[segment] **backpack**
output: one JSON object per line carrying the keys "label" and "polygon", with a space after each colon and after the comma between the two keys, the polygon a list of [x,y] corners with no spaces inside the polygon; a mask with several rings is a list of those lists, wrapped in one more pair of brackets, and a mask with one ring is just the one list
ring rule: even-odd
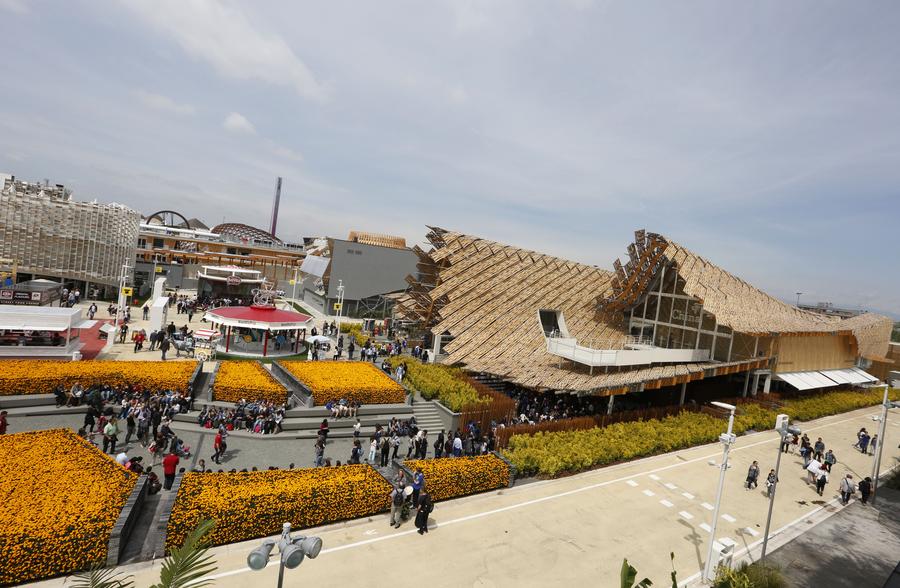
{"label": "backpack", "polygon": [[396,506],[401,506],[403,503],[403,496],[401,491],[396,490],[394,491],[393,504]]}

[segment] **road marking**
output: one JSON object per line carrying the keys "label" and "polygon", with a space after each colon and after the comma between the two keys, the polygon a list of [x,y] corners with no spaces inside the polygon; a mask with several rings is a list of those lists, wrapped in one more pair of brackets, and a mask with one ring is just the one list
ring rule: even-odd
{"label": "road marking", "polygon": [[665,487],[671,490],[673,490],[677,489],[677,486],[675,484],[671,483],[664,483]]}
{"label": "road marking", "polygon": [[377,530],[371,529],[366,531],[365,532],[364,534],[368,536],[376,535],[377,534]]}
{"label": "road marking", "polygon": [[660,504],[668,508],[672,508],[674,505],[673,503],[667,500],[663,499],[664,500],[660,500]]}
{"label": "road marking", "polygon": [[691,514],[685,511],[680,511],[678,515],[687,520],[690,520],[694,518]]}
{"label": "road marking", "polygon": [[747,533],[754,537],[755,537],[759,536],[759,532],[749,527],[745,527],[743,530]]}
{"label": "road marking", "polygon": [[737,522],[735,518],[728,514],[723,514],[721,518],[725,520],[730,523],[732,523]]}
{"label": "road marking", "polygon": [[655,493],[648,489],[644,489],[642,493],[649,497],[655,496]]}
{"label": "road marking", "polygon": [[633,487],[637,487],[638,485],[638,483],[633,480],[627,480],[626,482],[629,486]]}
{"label": "road marking", "polygon": [[[434,527],[448,526],[497,514],[596,489],[628,480],[630,476],[600,482],[502,507],[465,516],[440,523]],[[418,531],[411,530],[394,533],[321,550],[320,555],[335,552],[409,535]],[[660,472],[719,457],[721,452],[682,461],[652,469],[651,472]],[[249,566],[207,576],[202,579],[217,579],[250,572]],[[825,507],[818,507],[772,533],[772,537],[821,510]],[[804,430],[811,431],[863,418],[856,416],[833,421]],[[737,447],[730,451],[734,452],[769,443],[776,443],[780,440],[776,437]],[[689,448],[681,451],[643,459],[652,460],[658,457],[677,456],[684,452],[692,451],[698,448]],[[699,577],[702,572],[698,572],[678,584],[682,586]],[[741,551],[745,553],[763,541],[758,540]],[[891,468],[881,474],[882,479],[895,468]],[[827,505],[837,504],[839,499],[832,499]],[[598,476],[605,474],[604,469],[596,470]],[[710,527],[704,522],[700,527]],[[596,477],[588,475],[585,479]],[[827,420],[832,417],[822,417]]]}
{"label": "road marking", "polygon": [[704,502],[700,505],[704,508],[711,511],[714,510],[714,507],[708,503]]}
{"label": "road marking", "polygon": [[650,474],[649,477],[654,480],[656,481],[660,480],[660,477],[654,474]]}
{"label": "road marking", "polygon": [[698,526],[702,529],[708,533],[712,532],[711,531],[711,526],[706,523],[702,523]]}
{"label": "road marking", "polygon": [[695,497],[694,495],[687,492],[682,492],[681,495],[689,500],[693,500]]}

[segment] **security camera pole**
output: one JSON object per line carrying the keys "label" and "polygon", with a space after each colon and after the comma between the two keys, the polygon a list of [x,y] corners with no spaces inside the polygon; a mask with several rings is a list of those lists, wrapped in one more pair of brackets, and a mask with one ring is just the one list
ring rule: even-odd
{"label": "security camera pole", "polygon": [[728,466],[728,457],[730,449],[736,438],[732,432],[734,419],[734,415],[736,407],[727,403],[717,402],[712,402],[711,405],[730,411],[727,432],[720,435],[719,439],[723,446],[723,454],[717,491],[713,517],[710,533],[710,541],[703,576],[704,580],[711,582],[715,577],[716,571],[712,564],[715,541],[717,522],[719,516],[720,506],[724,486],[725,476]]}
{"label": "security camera pole", "polygon": [[780,435],[778,446],[778,453],[775,470],[776,479],[775,483],[769,492],[769,503],[767,519],[761,553],[760,560],[765,560],[775,496],[777,488],[777,481],[779,476],[781,456],[783,452],[782,447],[785,442],[786,435],[790,434],[800,436],[801,430],[795,426],[789,426],[789,416],[784,414],[779,414],[776,419],[776,425],[775,429]]}
{"label": "security camera pole", "polygon": [[261,570],[266,567],[272,550],[277,543],[279,550],[279,565],[278,588],[283,588],[283,576],[285,567],[292,569],[300,565],[306,556],[314,560],[318,555],[322,546],[322,540],[318,537],[299,537],[291,538],[291,522],[284,522],[281,538],[277,542],[269,538],[247,556],[247,565],[253,570]]}
{"label": "security camera pole", "polygon": [[878,445],[873,466],[872,485],[872,492],[871,501],[873,505],[875,504],[879,478],[882,453],[883,448],[886,442],[885,436],[886,434],[886,422],[889,409],[900,407],[900,402],[891,402],[889,399],[889,385],[884,383],[884,399],[883,399],[881,420],[879,428]]}

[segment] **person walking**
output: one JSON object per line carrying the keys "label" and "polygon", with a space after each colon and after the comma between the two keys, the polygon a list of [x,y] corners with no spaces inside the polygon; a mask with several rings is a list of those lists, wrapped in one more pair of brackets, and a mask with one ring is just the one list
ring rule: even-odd
{"label": "person walking", "polygon": [[161,352],[161,358],[164,362],[166,359],[166,354],[170,348],[170,337],[163,337],[159,345],[159,348]]}
{"label": "person walking", "polygon": [[381,467],[386,467],[388,464],[390,451],[391,447],[391,441],[387,436],[383,436],[381,440]]}
{"label": "person walking", "polygon": [[353,441],[353,446],[351,451],[350,462],[352,464],[360,464],[362,452],[361,445],[360,441],[358,439]]}
{"label": "person walking", "polygon": [[374,436],[370,438],[370,444],[367,462],[374,465],[375,458],[377,451],[377,441]]}
{"label": "person walking", "polygon": [[220,460],[224,453],[226,444],[224,438],[222,431],[218,431],[215,437],[214,442],[214,452],[211,458],[216,464],[220,464],[222,462]]}
{"label": "person walking", "polygon": [[117,440],[118,441],[117,437],[119,430],[116,417],[112,417],[108,423],[103,427],[103,453],[115,453]]}
{"label": "person walking", "polygon": [[771,497],[774,494],[778,480],[777,476],[774,469],[771,469],[767,477],[766,483],[766,487],[767,491],[766,493],[767,497]]}
{"label": "person walking", "polygon": [[861,496],[861,501],[863,505],[867,504],[868,499],[871,493],[872,487],[872,481],[870,477],[867,477],[859,483],[858,488],[860,492]]}
{"label": "person walking", "polygon": [[857,436],[857,442],[852,446],[855,448],[859,449],[860,447],[860,443],[861,439],[864,434],[867,434],[866,428],[863,427],[858,431]]}
{"label": "person walking", "polygon": [[175,448],[173,447],[169,454],[163,459],[164,483],[164,489],[171,490],[175,477],[178,465],[180,460]]}
{"label": "person walking", "polygon": [[824,470],[819,470],[816,480],[816,491],[820,497],[823,495],[824,489],[828,481],[828,473]]}
{"label": "person walking", "polygon": [[418,504],[419,500],[420,492],[424,491],[425,485],[425,479],[424,474],[421,468],[417,468],[414,474],[413,479],[412,488],[413,486],[413,504]]}
{"label": "person walking", "polygon": [[422,535],[428,532],[428,520],[429,516],[433,510],[433,503],[429,494],[424,489],[416,502],[418,506],[415,522],[419,534]]}
{"label": "person walking", "polygon": [[874,455],[876,450],[877,450],[878,438],[878,434],[874,434],[871,438],[869,445],[870,452],[869,453],[870,455]]}
{"label": "person walking", "polygon": [[135,436],[136,426],[136,422],[135,417],[134,410],[130,410],[126,418],[126,431],[125,444],[128,445],[132,436]]}
{"label": "person walking", "polygon": [[758,465],[758,462],[754,460],[748,470],[745,486],[747,490],[755,489],[758,485],[758,478],[760,473],[760,469]]}
{"label": "person walking", "polygon": [[862,453],[867,454],[868,452],[868,446],[871,439],[867,432],[860,435],[860,441],[859,448]]}
{"label": "person walking", "polygon": [[324,463],[324,454],[325,444],[324,439],[320,436],[317,440],[315,444],[315,460],[314,467],[321,467]]}
{"label": "person walking", "polygon": [[851,496],[856,490],[856,486],[853,481],[852,474],[847,474],[844,479],[843,478],[840,485],[841,501],[845,506],[849,501]]}
{"label": "person walking", "polygon": [[823,460],[825,449],[825,445],[821,437],[819,437],[814,445],[814,459],[815,459],[821,462]]}
{"label": "person walking", "polygon": [[441,458],[442,456],[445,439],[445,431],[442,429],[437,438],[434,444],[435,458]]}
{"label": "person walking", "polygon": [[833,466],[837,461],[836,457],[830,448],[825,454],[823,461],[823,465],[824,469],[830,473],[832,470]]}
{"label": "person walking", "polygon": [[399,528],[401,525],[401,516],[404,500],[405,499],[402,485],[399,484],[394,486],[393,490],[389,494],[391,500],[390,525],[395,528]]}
{"label": "person walking", "polygon": [[361,427],[361,423],[359,418],[357,418],[355,423],[353,426],[353,433],[354,439],[358,439],[360,435]]}
{"label": "person walking", "polygon": [[398,459],[398,454],[401,442],[401,439],[398,432],[395,430],[391,437],[391,445],[393,449],[392,456],[394,460]]}

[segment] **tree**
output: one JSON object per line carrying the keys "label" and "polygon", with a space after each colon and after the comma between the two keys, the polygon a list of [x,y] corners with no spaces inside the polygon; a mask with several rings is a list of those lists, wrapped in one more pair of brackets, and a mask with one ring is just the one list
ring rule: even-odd
{"label": "tree", "polygon": [[[632,566],[628,564],[627,559],[623,559],[623,563],[620,574],[621,582],[621,588],[649,588],[654,583],[646,577],[635,584],[637,577],[637,570]],[[670,552],[670,557],[672,565],[672,571],[670,575],[672,583],[672,588],[677,588],[677,574],[674,565],[674,552]]]}

